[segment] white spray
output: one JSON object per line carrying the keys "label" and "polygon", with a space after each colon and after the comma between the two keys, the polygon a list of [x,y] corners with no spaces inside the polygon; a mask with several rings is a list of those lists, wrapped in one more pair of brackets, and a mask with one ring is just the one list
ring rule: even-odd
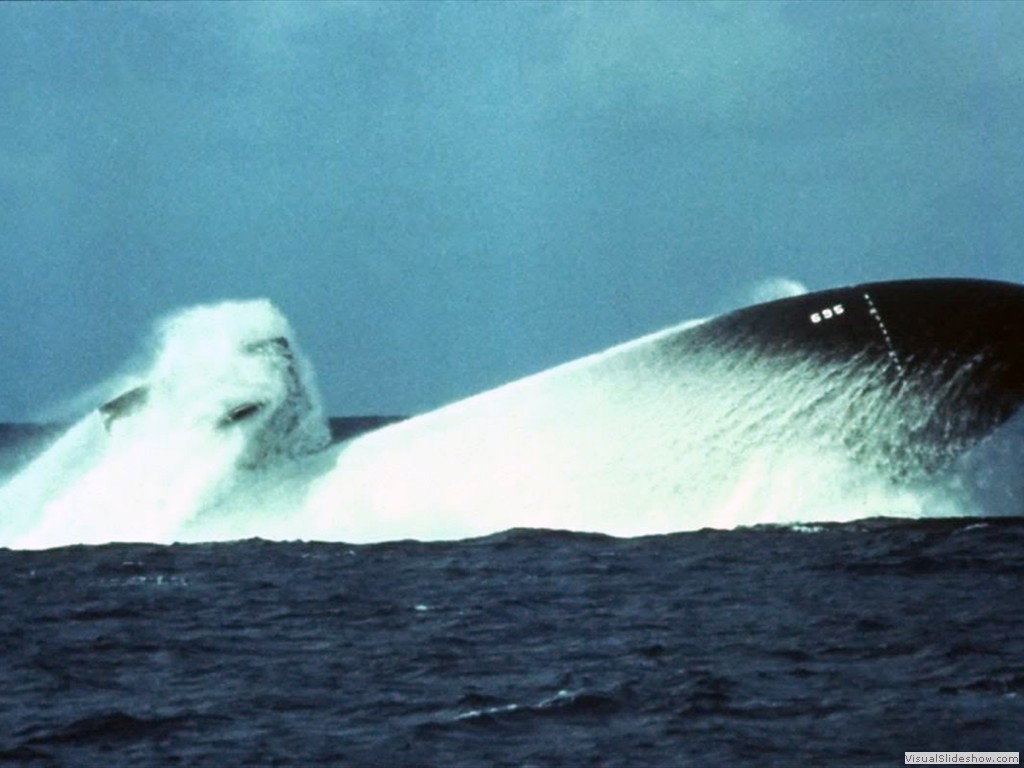
{"label": "white spray", "polygon": [[559,528],[627,536],[753,524],[846,520],[876,515],[913,516],[964,511],[943,485],[897,483],[891,470],[893,426],[923,418],[911,403],[894,405],[871,364],[835,365],[697,350],[681,355],[671,350],[696,324],[685,324],[515,382],[331,448],[311,369],[299,353],[287,322],[267,301],[199,306],[162,324],[153,363],[125,385],[123,396],[88,414],[35,462],[0,489],[0,545],[22,547],[132,540],[163,542],[252,538],[364,541],[465,538],[517,527]]}
{"label": "white spray", "polygon": [[159,326],[152,364],[137,376],[123,378],[123,395],[87,414],[30,466],[0,488],[0,544],[33,548],[68,543],[95,543],[114,540],[172,541],[195,516],[226,499],[255,472],[268,470],[325,447],[329,439],[309,366],[299,355],[287,320],[267,301],[249,301],[194,308],[171,317]]}

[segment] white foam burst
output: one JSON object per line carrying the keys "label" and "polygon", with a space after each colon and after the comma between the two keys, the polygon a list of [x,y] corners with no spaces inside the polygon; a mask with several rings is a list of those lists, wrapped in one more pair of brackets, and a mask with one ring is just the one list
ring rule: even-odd
{"label": "white foam burst", "polygon": [[895,425],[921,418],[910,403],[894,404],[873,366],[763,357],[689,343],[702,324],[693,321],[537,374],[330,448],[311,369],[295,348],[291,327],[268,301],[229,303],[189,310],[162,323],[152,365],[137,378],[146,399],[131,396],[85,417],[30,467],[0,489],[0,544],[27,547],[116,540],[197,541],[253,537],[361,542],[401,539],[459,539],[519,527],[556,528],[630,536],[764,523],[839,521],[878,515],[923,515],[933,491],[896,483],[886,463]]}
{"label": "white foam burst", "polygon": [[404,538],[464,538],[516,527],[556,528],[634,536],[704,528],[811,520],[847,520],[882,514],[914,517],[922,512],[922,498],[912,489],[896,486],[882,467],[852,456],[835,428],[848,420],[853,402],[885,419],[884,403],[870,390],[874,370],[854,372],[812,365],[781,366],[770,360],[697,354],[667,364],[663,343],[676,335],[677,329],[513,383],[353,441],[340,450],[332,470],[317,481],[307,501],[300,528],[305,536],[360,542]]}
{"label": "white foam burst", "polygon": [[199,306],[173,316],[160,324],[151,366],[132,380],[122,398],[87,414],[34,463],[0,489],[0,506],[5,512],[0,532],[4,544],[27,547],[120,540],[172,541],[185,524],[232,492],[244,469],[247,475],[325,446],[329,439],[309,366],[295,348],[293,334],[285,318],[266,300]]}

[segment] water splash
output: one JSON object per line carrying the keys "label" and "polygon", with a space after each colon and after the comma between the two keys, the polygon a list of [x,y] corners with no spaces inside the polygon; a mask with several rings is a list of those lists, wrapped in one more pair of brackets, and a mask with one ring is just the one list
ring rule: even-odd
{"label": "water splash", "polygon": [[800,281],[793,278],[781,276],[775,276],[765,278],[744,286],[728,295],[717,305],[717,311],[721,313],[740,308],[770,302],[780,299],[803,295],[809,292],[807,286]]}
{"label": "water splash", "polygon": [[1,542],[14,547],[40,547],[68,543],[95,543],[113,540],[171,541],[199,511],[216,506],[258,471],[268,471],[328,445],[329,437],[309,365],[297,351],[288,321],[267,301],[249,301],[197,307],[172,316],[159,325],[149,367],[134,375],[118,377],[121,394],[87,414],[30,466],[0,487]]}
{"label": "water splash", "polygon": [[[925,471],[929,458],[910,439],[931,413],[933,402],[888,378],[884,360],[829,362],[713,347],[704,344],[700,321],[681,325],[547,371],[331,447],[311,368],[299,352],[287,320],[266,301],[228,303],[188,310],[161,324],[150,366],[120,381],[123,393],[85,416],[46,452],[0,489],[0,545],[29,548],[111,541],[204,541],[253,537],[361,542],[408,538],[458,539],[519,527],[558,528],[628,536],[767,523],[842,521],[879,515],[964,514],[964,483],[944,481]],[[952,382],[924,382],[931,389],[957,385]]]}
{"label": "water splash", "polygon": [[897,424],[916,414],[897,414],[889,392],[877,386],[878,372],[871,367],[825,366],[695,352],[670,364],[657,336],[496,389],[343,445],[332,470],[317,480],[304,506],[302,527],[312,537],[367,541],[396,538],[461,538],[516,527],[563,528],[628,536],[750,524],[824,520],[841,521],[876,515],[919,516],[932,489],[897,480],[899,458],[889,450]]}

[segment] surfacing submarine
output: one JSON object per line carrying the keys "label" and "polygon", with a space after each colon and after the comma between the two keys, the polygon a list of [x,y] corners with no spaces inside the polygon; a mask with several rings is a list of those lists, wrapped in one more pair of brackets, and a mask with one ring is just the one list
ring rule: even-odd
{"label": "surfacing submarine", "polygon": [[881,516],[913,518],[952,515],[1020,514],[1024,491],[1022,463],[1024,380],[1024,285],[969,279],[929,279],[870,283],[788,297],[677,325],[403,420],[378,416],[325,419],[312,372],[284,316],[265,299],[184,309],[163,323],[152,366],[111,391],[112,398],[85,416],[0,488],[0,545],[22,548],[114,541],[216,541],[253,537],[358,542],[461,539],[524,527],[636,536],[764,524],[838,522]]}
{"label": "surfacing submarine", "polygon": [[[1024,285],[977,279],[943,278],[866,283],[789,297],[735,310],[653,339],[666,366],[688,356],[711,356],[779,361],[826,368],[840,375],[848,371],[872,372],[864,386],[895,408],[908,401],[924,402],[915,419],[903,422],[891,448],[902,442],[913,446],[918,470],[936,471],[1008,420],[1024,403]],[[333,441],[340,442],[403,420],[402,416],[331,417]]]}
{"label": "surfacing submarine", "polygon": [[658,332],[339,443],[336,463],[311,490],[308,507],[324,533],[360,542],[393,538],[462,538],[520,526],[558,528],[629,536],[748,524],[855,519],[877,515],[922,516],[939,507],[929,496],[939,476],[1008,421],[1024,401],[1024,287],[1010,283],[952,278],[868,283],[780,299]]}

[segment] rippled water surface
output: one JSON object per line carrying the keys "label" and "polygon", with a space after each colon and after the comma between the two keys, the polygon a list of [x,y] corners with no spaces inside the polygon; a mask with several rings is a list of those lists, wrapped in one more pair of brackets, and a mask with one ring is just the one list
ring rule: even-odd
{"label": "rippled water surface", "polygon": [[634,766],[771,764],[898,765],[904,750],[1020,750],[1024,713],[1024,640],[1021,632],[1024,519],[893,521],[692,533],[629,540],[545,531],[518,531],[458,543],[372,545],[247,542],[187,546],[113,545],[28,552],[0,550],[0,649],[0,762],[15,765],[145,765]]}

